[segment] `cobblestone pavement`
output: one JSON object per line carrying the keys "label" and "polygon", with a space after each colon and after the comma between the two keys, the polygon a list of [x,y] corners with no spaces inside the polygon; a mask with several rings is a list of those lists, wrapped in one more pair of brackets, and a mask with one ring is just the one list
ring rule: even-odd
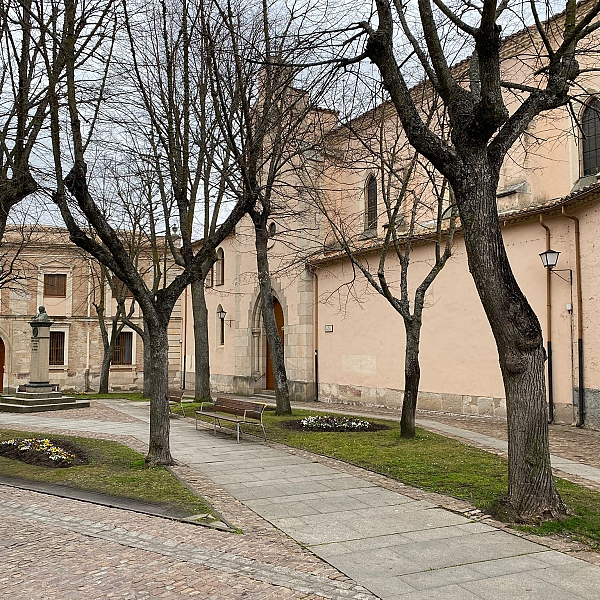
{"label": "cobblestone pavement", "polygon": [[[0,538],[0,598],[32,599],[93,598],[166,598],[186,596],[205,598],[357,598],[376,598],[356,582],[299,545],[252,510],[225,490],[227,486],[213,482],[214,475],[202,473],[192,461],[189,466],[182,463],[172,471],[209,501],[230,522],[244,530],[243,536],[96,505],[0,486],[0,519],[4,526]],[[76,420],[85,420],[93,430],[92,421],[107,421],[124,424],[119,431],[125,432],[130,423],[146,421],[147,416],[140,416],[140,406],[121,404],[116,411],[107,403],[93,403],[91,408],[42,414],[48,419],[35,429],[82,436]],[[427,502],[473,517],[468,503],[421,491],[353,466],[298,450],[280,447],[282,451],[316,462],[415,500]],[[553,454],[583,462],[600,436],[598,432],[553,426],[551,432]],[[505,423],[497,420],[423,413],[419,417],[505,440]],[[398,411],[321,403],[310,407],[392,417],[398,417]],[[144,453],[146,446],[138,435],[117,435],[117,429],[111,428],[112,434],[88,432],[82,435],[120,440]],[[595,558],[561,541],[543,540],[545,546],[560,550],[598,564]],[[488,525],[500,526],[486,519]],[[56,428],[50,425],[56,417]],[[570,447],[577,444],[576,452]]]}
{"label": "cobblestone pavement", "polygon": [[240,535],[213,530],[150,516],[17,489],[0,485],[0,510],[3,532],[0,536],[0,597],[15,600],[49,600],[119,598],[133,599],[186,597],[236,599],[299,599],[342,598],[371,599],[373,595],[361,592],[355,583],[272,528],[268,535]]}

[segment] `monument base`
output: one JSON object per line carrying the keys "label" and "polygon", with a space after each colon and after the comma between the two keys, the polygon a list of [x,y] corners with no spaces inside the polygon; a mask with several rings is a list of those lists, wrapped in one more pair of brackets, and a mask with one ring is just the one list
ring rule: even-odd
{"label": "monument base", "polygon": [[33,388],[29,384],[25,386],[25,391],[18,391],[12,396],[0,396],[0,412],[9,412],[20,413],[39,412],[70,409],[90,407],[89,401],[77,399],[73,397],[63,396],[61,392],[52,391],[52,386]]}

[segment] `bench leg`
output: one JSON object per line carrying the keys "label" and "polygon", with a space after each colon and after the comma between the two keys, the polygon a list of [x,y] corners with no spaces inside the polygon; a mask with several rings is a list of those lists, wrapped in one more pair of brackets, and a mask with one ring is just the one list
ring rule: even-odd
{"label": "bench leg", "polygon": [[[213,421],[214,431],[214,435],[216,438],[216,430],[217,422],[217,418],[214,418]],[[219,421],[219,425],[220,427],[220,423]]]}
{"label": "bench leg", "polygon": [[264,440],[266,443],[267,439],[266,436],[266,432],[263,424],[261,423],[260,425],[263,431]]}
{"label": "bench leg", "polygon": [[239,445],[240,441],[240,423],[237,423],[237,442]]}

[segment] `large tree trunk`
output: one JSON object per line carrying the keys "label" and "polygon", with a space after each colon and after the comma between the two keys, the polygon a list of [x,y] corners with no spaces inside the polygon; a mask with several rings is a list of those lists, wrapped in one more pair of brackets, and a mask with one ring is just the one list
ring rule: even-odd
{"label": "large tree trunk", "polygon": [[284,351],[282,341],[278,331],[274,310],[273,294],[269,269],[267,250],[268,237],[266,226],[255,224],[255,242],[261,302],[262,317],[269,346],[274,379],[276,398],[276,415],[292,415],[284,358]]}
{"label": "large tree trunk", "polygon": [[195,401],[206,401],[211,399],[210,380],[210,356],[208,332],[208,313],[206,304],[204,280],[194,280],[191,285],[194,339],[195,357]]}
{"label": "large tree trunk", "polygon": [[148,330],[148,326],[145,317],[143,323],[146,334],[143,340],[143,371],[144,375],[143,384],[143,398],[150,398],[151,392],[151,383],[152,359],[150,349],[150,344]]}
{"label": "large tree trunk", "polygon": [[168,336],[167,332],[168,320],[164,323],[153,323],[146,321],[148,328],[151,363],[150,378],[150,425],[149,448],[146,461],[150,466],[157,465],[173,465],[174,461],[171,455],[169,442],[170,424],[170,413],[168,399]]}
{"label": "large tree trunk", "polygon": [[410,439],[415,437],[415,428],[416,411],[420,379],[420,374],[419,351],[421,327],[421,321],[414,317],[411,319],[404,319],[405,329],[406,335],[404,385],[404,392],[401,419],[401,437]]}
{"label": "large tree trunk", "polygon": [[516,282],[508,260],[497,216],[496,192],[498,180],[497,170],[490,167],[485,156],[473,156],[468,163],[474,166],[458,180],[452,183],[464,231],[465,243],[471,272],[496,342],[506,395],[509,457],[509,488],[506,503],[507,516],[520,520],[563,516],[567,510],[556,490],[552,476],[549,448],[544,370],[545,355],[541,328],[537,317]]}

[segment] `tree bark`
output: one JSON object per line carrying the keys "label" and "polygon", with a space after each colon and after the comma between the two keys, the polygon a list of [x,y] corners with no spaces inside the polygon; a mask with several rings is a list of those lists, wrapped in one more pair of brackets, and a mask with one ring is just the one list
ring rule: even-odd
{"label": "tree bark", "polygon": [[108,345],[104,344],[104,349],[101,367],[99,385],[99,393],[104,394],[108,393],[109,387],[109,382],[110,368],[116,342],[116,336],[114,330],[111,334],[111,338]]}
{"label": "tree bark", "polygon": [[195,357],[195,401],[206,401],[211,399],[210,378],[210,354],[208,332],[208,312],[206,304],[204,280],[194,280],[191,285],[194,339]]}
{"label": "tree bark", "polygon": [[150,398],[151,392],[151,379],[150,375],[152,371],[152,359],[150,349],[150,343],[148,331],[148,325],[146,319],[144,318],[143,322],[146,335],[143,339],[143,370],[144,374],[143,385],[143,398]]}
{"label": "tree bark", "polygon": [[170,413],[168,399],[168,337],[167,333],[168,319],[164,322],[152,323],[147,320],[148,328],[151,363],[150,378],[150,425],[149,450],[145,461],[149,466],[160,465],[171,465],[175,464],[170,452],[169,440],[170,426]]}
{"label": "tree bark", "polygon": [[468,162],[470,169],[452,182],[463,228],[470,270],[496,341],[506,396],[509,458],[509,487],[505,507],[508,517],[523,521],[564,516],[568,512],[556,489],[552,476],[548,438],[546,395],[544,372],[545,355],[541,327],[536,315],[517,284],[508,260],[497,215],[496,193],[499,169],[490,166],[485,155],[471,157]]}
{"label": "tree bark", "polygon": [[262,315],[267,339],[270,349],[270,353],[273,370],[276,398],[276,415],[292,415],[284,358],[284,349],[278,330],[274,312],[273,294],[270,275],[267,250],[268,238],[266,223],[255,223],[255,242]]}
{"label": "tree bark", "polygon": [[419,347],[420,343],[421,324],[420,320],[413,317],[412,319],[408,319],[404,318],[406,337],[404,381],[404,392],[401,419],[401,437],[408,439],[415,437],[416,423],[415,425],[417,403],[420,381]]}

